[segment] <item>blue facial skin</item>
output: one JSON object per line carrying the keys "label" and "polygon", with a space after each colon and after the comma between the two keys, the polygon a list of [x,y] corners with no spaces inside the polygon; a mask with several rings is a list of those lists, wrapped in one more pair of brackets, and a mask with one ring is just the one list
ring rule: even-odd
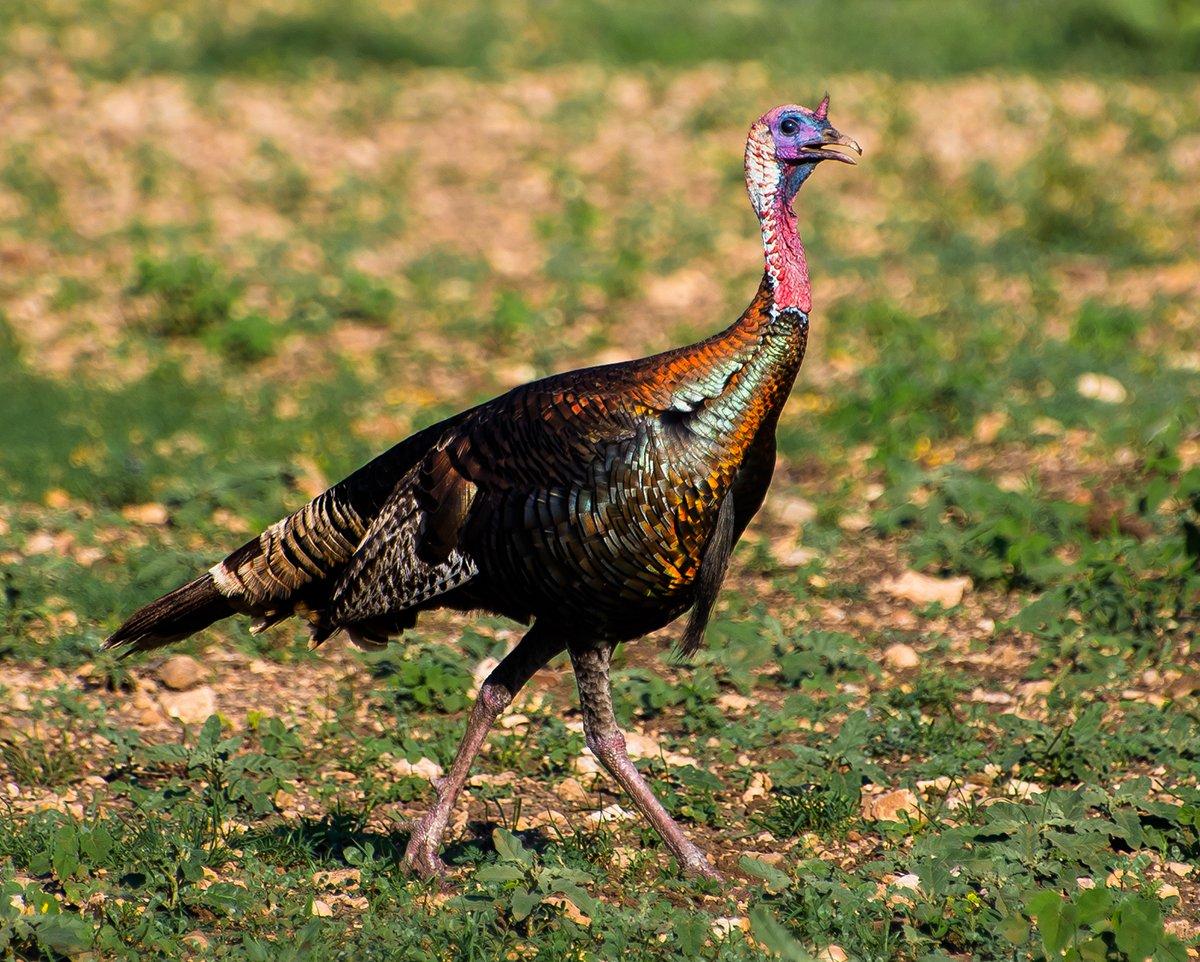
{"label": "blue facial skin", "polygon": [[770,126],[775,143],[777,158],[787,164],[784,183],[788,195],[793,196],[819,163],[824,160],[834,160],[854,164],[853,158],[829,148],[840,145],[861,154],[858,144],[838,131],[824,118],[804,110],[789,110],[780,115]]}

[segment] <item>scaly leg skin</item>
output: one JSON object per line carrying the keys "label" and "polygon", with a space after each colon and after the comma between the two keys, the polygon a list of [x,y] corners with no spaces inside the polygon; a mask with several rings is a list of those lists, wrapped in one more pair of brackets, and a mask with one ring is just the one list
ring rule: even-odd
{"label": "scaly leg skin", "polygon": [[585,742],[605,768],[630,796],[638,809],[649,821],[676,857],[687,876],[723,880],[705,855],[686,835],[654,795],[650,787],[627,754],[625,737],[618,726],[613,712],[609,676],[609,665],[612,649],[605,643],[591,647],[571,647],[570,652],[579,692],[584,722]]}
{"label": "scaly leg skin", "polygon": [[420,876],[428,879],[445,875],[445,865],[437,854],[453,808],[471,767],[491,727],[531,676],[565,647],[559,636],[552,636],[535,625],[489,676],[481,687],[472,710],[465,733],[449,773],[435,783],[436,803],[418,822],[411,833],[405,854],[405,863]]}

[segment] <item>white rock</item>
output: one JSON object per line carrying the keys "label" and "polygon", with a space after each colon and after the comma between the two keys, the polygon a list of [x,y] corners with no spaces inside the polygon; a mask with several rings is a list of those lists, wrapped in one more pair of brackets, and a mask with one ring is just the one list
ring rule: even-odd
{"label": "white rock", "polygon": [[499,660],[492,657],[487,657],[480,661],[475,667],[473,671],[474,686],[472,694],[477,694],[480,688],[487,678],[499,664]]}
{"label": "white rock", "polygon": [[898,577],[884,581],[880,586],[883,591],[895,597],[917,604],[927,604],[938,602],[945,608],[951,608],[959,604],[971,583],[969,578],[963,576],[947,578],[932,577],[912,570],[907,570]]}
{"label": "white rock", "polygon": [[175,691],[183,691],[191,688],[203,681],[207,673],[203,664],[196,659],[186,654],[179,654],[170,657],[159,667],[156,674],[158,678],[166,687]]}
{"label": "white rock", "polygon": [[24,553],[29,556],[34,556],[49,553],[55,549],[56,543],[53,535],[48,532],[40,531],[32,535],[26,542],[24,548]]}
{"label": "white rock", "polygon": [[568,777],[555,786],[554,790],[558,797],[565,802],[581,805],[587,803],[589,799],[589,794],[583,786],[577,779]]}
{"label": "white rock", "polygon": [[766,797],[772,787],[772,781],[769,775],[763,772],[755,772],[752,777],[749,785],[741,796],[743,803],[749,803],[759,798]]}
{"label": "white rock", "polygon": [[201,724],[217,711],[216,693],[211,686],[203,685],[187,691],[166,692],[161,695],[159,700],[163,710],[167,715],[187,724]]}
{"label": "white rock", "polygon": [[573,763],[573,768],[576,774],[587,779],[593,779],[601,773],[602,767],[599,762],[592,753],[588,749],[584,749],[584,753],[577,757]]}
{"label": "white rock", "polygon": [[136,505],[128,505],[121,509],[122,518],[135,523],[150,525],[165,525],[169,519],[169,513],[164,505],[157,503],[147,503]]}
{"label": "white rock", "polygon": [[1076,382],[1076,391],[1083,397],[1109,404],[1120,404],[1127,398],[1127,391],[1121,382],[1112,376],[1092,372],[1081,374]]}
{"label": "white rock", "polygon": [[527,724],[530,722],[529,716],[518,713],[504,715],[499,721],[500,727],[507,730],[511,730]]}
{"label": "white rock", "polygon": [[722,711],[731,714],[741,714],[747,711],[754,703],[751,699],[737,693],[723,693],[718,699],[717,704]]}
{"label": "white rock", "polygon": [[725,939],[734,931],[744,931],[746,927],[746,920],[740,917],[717,917],[712,920],[711,929],[714,935],[720,939]]}
{"label": "white rock", "polygon": [[627,752],[630,757],[635,759],[644,758],[658,758],[662,752],[658,742],[651,736],[634,731],[625,733]]}
{"label": "white rock", "polygon": [[1006,787],[1007,793],[1015,796],[1020,799],[1025,800],[1030,798],[1034,795],[1044,793],[1043,787],[1034,783],[1018,779],[1012,779]]}
{"label": "white rock", "polygon": [[853,533],[861,532],[870,526],[871,522],[869,517],[865,514],[860,512],[851,512],[840,516],[838,520],[838,526],[843,530]]}
{"label": "white rock", "polygon": [[811,502],[799,497],[783,496],[769,498],[768,507],[770,513],[778,523],[791,527],[800,526],[811,522],[817,518],[817,509]]}
{"label": "white rock", "polygon": [[595,824],[618,821],[627,821],[634,817],[632,813],[617,804],[613,804],[598,811],[589,813],[586,817],[589,821]]}
{"label": "white rock", "polygon": [[861,804],[863,817],[869,820],[902,822],[908,819],[920,820],[919,801],[913,792],[906,788],[899,788],[873,797],[864,795]]}
{"label": "white rock", "polygon": [[396,775],[401,777],[408,776],[415,776],[431,782],[442,777],[444,772],[441,766],[433,760],[423,757],[414,763],[404,759],[397,759],[391,763],[391,771]]}
{"label": "white rock", "polygon": [[902,643],[894,643],[885,650],[883,660],[888,667],[897,670],[905,670],[918,667],[921,661],[916,650],[909,645]]}

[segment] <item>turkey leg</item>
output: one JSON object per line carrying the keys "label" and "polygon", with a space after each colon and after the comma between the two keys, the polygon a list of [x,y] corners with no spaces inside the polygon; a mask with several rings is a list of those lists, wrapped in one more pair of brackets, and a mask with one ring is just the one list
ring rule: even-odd
{"label": "turkey leg", "polygon": [[686,835],[654,795],[651,788],[627,754],[625,737],[618,726],[613,712],[609,671],[612,648],[607,645],[569,648],[579,692],[584,724],[585,742],[608,772],[627,792],[640,812],[646,817],[679,861],[686,875],[717,880],[722,878],[705,855]]}
{"label": "turkey leg", "polygon": [[542,630],[535,624],[492,672],[481,687],[472,710],[466,730],[449,773],[435,783],[436,800],[433,806],[420,820],[412,831],[405,853],[405,863],[420,876],[428,878],[444,875],[445,866],[437,853],[455,803],[489,730],[527,681],[542,667],[565,647],[559,635]]}

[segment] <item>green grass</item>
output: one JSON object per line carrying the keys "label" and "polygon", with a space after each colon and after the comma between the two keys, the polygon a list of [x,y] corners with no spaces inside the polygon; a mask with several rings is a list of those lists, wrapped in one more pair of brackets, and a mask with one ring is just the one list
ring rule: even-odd
{"label": "green grass", "polygon": [[[1194,69],[1200,45],[1200,29],[1193,6],[1184,0],[1073,0],[1048,8],[1031,0],[1002,4],[993,0],[917,0],[903,4],[863,0],[844,5],[820,0],[799,5],[776,0],[755,4],[709,3],[699,7],[676,0],[661,0],[634,8],[609,0],[571,0],[497,7],[479,2],[457,3],[436,12],[420,7],[395,11],[364,2],[333,4],[325,0],[306,0],[232,18],[224,4],[185,3],[149,17],[128,0],[92,2],[91,15],[112,48],[80,57],[88,69],[113,78],[144,72],[251,73],[303,72],[324,61],[351,71],[371,67],[504,69],[590,61],[616,65],[680,67],[711,61],[762,60],[775,69],[829,73],[850,66],[908,76],[936,76],[989,68],[1093,70],[1140,74]],[[10,24],[34,17],[61,38],[72,23],[65,14],[44,12],[31,3],[16,3],[6,14]]]}

